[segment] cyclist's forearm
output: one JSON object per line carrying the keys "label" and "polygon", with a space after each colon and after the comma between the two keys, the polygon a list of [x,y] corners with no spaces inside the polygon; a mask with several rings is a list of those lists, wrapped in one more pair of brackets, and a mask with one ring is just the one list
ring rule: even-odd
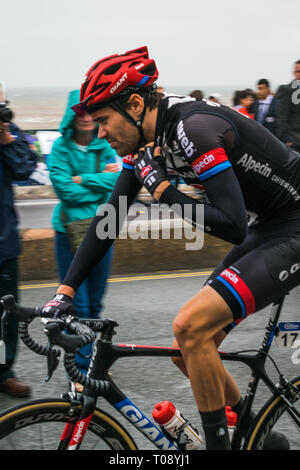
{"label": "cyclist's forearm", "polygon": [[92,222],[86,235],[75,255],[71,265],[62,283],[57,292],[72,296],[73,297],[76,291],[92,270],[102,259],[113,243],[118,236],[129,209],[141,187],[135,177],[134,173],[129,170],[124,169],[119,178],[106,207],[102,211],[101,215],[97,215]]}
{"label": "cyclist's forearm", "polygon": [[235,177],[231,169],[228,169],[221,174],[216,176],[205,182],[205,186],[206,192],[211,204],[203,204],[203,211],[199,210],[199,202],[178,190],[171,185],[167,186],[160,198],[160,202],[165,203],[172,207],[176,213],[191,223],[196,227],[212,235],[234,244],[238,244],[242,242],[247,233],[247,218],[242,193]]}

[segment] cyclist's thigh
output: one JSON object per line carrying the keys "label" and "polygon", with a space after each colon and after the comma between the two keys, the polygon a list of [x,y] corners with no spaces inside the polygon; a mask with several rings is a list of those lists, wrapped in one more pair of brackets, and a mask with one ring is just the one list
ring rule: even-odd
{"label": "cyclist's thigh", "polygon": [[209,284],[213,288],[220,294],[230,307],[234,318],[234,324],[237,324],[248,315],[262,309],[295,287],[300,284],[300,238],[274,237],[273,240],[269,240],[246,254],[219,273]]}
{"label": "cyclist's thigh", "polygon": [[225,269],[230,266],[238,260],[258,246],[263,243],[261,239],[257,236],[256,231],[250,230],[246,238],[242,244],[235,246],[228,252],[224,258],[220,263],[213,271],[207,279],[204,285],[210,285],[213,279],[214,279]]}

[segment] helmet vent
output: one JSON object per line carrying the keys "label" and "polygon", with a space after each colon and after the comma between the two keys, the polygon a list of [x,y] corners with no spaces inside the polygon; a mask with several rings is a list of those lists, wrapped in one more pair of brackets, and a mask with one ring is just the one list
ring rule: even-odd
{"label": "helmet vent", "polygon": [[95,85],[93,88],[93,93],[97,91],[100,92],[102,92],[111,84],[107,82],[106,83],[98,85]]}
{"label": "helmet vent", "polygon": [[110,75],[114,74],[122,67],[122,63],[118,63],[116,64],[115,64],[110,67],[109,67],[105,70],[103,72],[104,75]]}
{"label": "helmet vent", "polygon": [[154,64],[149,64],[149,65],[145,67],[142,69],[142,73],[146,75],[153,76],[156,72],[156,68]]}

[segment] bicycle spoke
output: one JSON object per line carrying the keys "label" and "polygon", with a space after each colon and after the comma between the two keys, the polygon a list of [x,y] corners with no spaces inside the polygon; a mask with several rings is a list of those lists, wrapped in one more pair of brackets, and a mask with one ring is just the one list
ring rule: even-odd
{"label": "bicycle spoke", "polygon": [[[285,435],[289,442],[291,450],[300,450],[300,430],[298,424],[288,412],[285,412],[278,420],[273,428],[273,430],[281,433]],[[294,405],[298,413],[300,412],[300,401],[298,400]]]}
{"label": "bicycle spoke", "polygon": [[300,399],[293,402],[293,413],[288,412],[285,401],[274,398],[266,407],[261,417],[252,434],[248,443],[251,449],[287,450],[289,445],[290,450],[300,450],[300,433],[298,415],[300,411]]}
{"label": "bicycle spoke", "polygon": [[[38,424],[19,430],[17,430],[0,441],[0,450],[55,450],[57,447],[57,443],[60,438],[62,430],[62,426],[61,423],[44,423],[42,424]],[[87,450],[110,449],[105,443],[88,431],[81,446],[81,450]]]}

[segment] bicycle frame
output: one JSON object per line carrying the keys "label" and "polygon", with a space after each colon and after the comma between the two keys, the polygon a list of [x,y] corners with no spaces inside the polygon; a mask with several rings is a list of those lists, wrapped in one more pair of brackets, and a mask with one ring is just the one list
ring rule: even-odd
{"label": "bicycle frame", "polygon": [[[109,369],[116,360],[126,357],[139,357],[143,356],[160,357],[180,357],[181,353],[179,349],[167,347],[137,345],[131,344],[114,344],[106,339],[98,339],[95,345],[88,375],[92,378],[106,380],[111,384],[107,393],[98,393],[86,388],[82,396],[83,404],[80,416],[76,424],[70,425],[68,424],[61,439],[64,443],[68,442],[68,449],[74,449],[79,448],[96,405],[97,397],[102,396],[116,410],[122,415],[141,432],[158,448],[162,450],[179,450],[177,444],[171,441],[162,431],[160,427],[156,425],[127,397],[123,393],[108,374]],[[232,441],[232,449],[239,449],[246,432],[248,423],[248,418],[253,402],[259,381],[262,380],[272,393],[282,397],[280,390],[269,378],[265,370],[265,362],[275,334],[284,299],[284,297],[273,304],[271,313],[261,347],[255,355],[235,352],[231,353],[219,352],[222,361],[231,361],[245,363],[252,371],[238,423]],[[296,417],[300,424],[300,416]]]}

